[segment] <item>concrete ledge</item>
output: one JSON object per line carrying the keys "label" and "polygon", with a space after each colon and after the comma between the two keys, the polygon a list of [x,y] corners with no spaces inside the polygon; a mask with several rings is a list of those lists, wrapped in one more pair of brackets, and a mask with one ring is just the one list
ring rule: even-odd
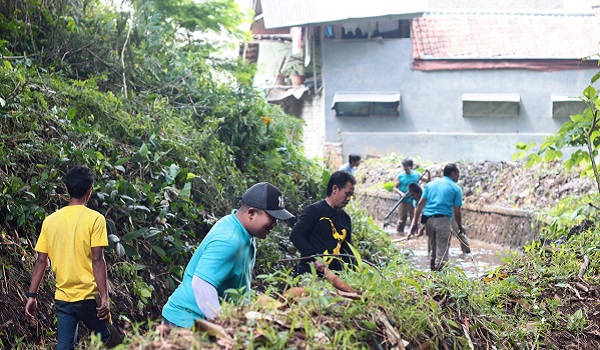
{"label": "concrete ledge", "polygon": [[495,206],[484,206],[473,204],[464,204],[462,208],[473,212],[484,213],[498,214],[502,215],[520,217],[529,218],[533,218],[534,214],[532,211],[520,209]]}

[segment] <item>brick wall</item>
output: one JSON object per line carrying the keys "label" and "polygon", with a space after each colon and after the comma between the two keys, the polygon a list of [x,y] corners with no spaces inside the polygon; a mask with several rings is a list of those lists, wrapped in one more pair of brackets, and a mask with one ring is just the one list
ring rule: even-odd
{"label": "brick wall", "polygon": [[310,94],[311,95],[306,94],[302,101],[304,101],[302,111],[300,116],[305,122],[303,133],[304,154],[309,158],[324,158],[324,142],[325,136],[324,132],[325,128],[323,105],[323,99],[321,94],[316,95]]}

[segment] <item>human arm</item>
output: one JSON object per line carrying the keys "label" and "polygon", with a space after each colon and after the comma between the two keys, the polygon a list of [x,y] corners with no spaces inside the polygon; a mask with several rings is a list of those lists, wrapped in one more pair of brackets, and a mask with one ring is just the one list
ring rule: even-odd
{"label": "human arm", "polygon": [[462,225],[462,219],[461,208],[460,206],[456,206],[453,208],[454,218],[458,227],[458,233],[463,232],[464,232],[464,228]]}
{"label": "human arm", "polygon": [[427,183],[431,181],[431,174],[429,170],[427,169],[426,169],[421,178],[421,181],[425,183]]}
{"label": "human arm", "polygon": [[[30,293],[37,293],[42,280],[46,269],[48,265],[48,254],[44,253],[38,252],[30,285],[29,290]],[[26,316],[32,319],[36,319],[35,313],[37,306],[37,299],[34,297],[28,297],[25,309]]]}
{"label": "human arm", "polygon": [[310,243],[308,239],[312,233],[312,231],[318,220],[315,212],[309,205],[300,216],[298,221],[294,226],[290,235],[290,240],[303,257],[315,255],[322,253],[317,251],[315,247]]}
{"label": "human arm", "polygon": [[97,315],[100,320],[106,320],[109,318],[110,310],[108,295],[108,287],[107,278],[106,263],[103,251],[104,247],[91,247],[92,255],[92,264],[93,274],[97,285],[101,300],[100,304],[97,308]]}
{"label": "human arm", "polygon": [[212,285],[194,274],[192,281],[192,287],[195,299],[196,302],[200,310],[208,320],[215,319],[220,308],[217,289]]}
{"label": "human arm", "polygon": [[425,197],[421,197],[421,198],[418,203],[416,208],[415,208],[410,228],[409,229],[409,233],[412,235],[417,233],[418,227],[418,221],[420,217],[427,202],[427,200]]}
{"label": "human arm", "polygon": [[[314,234],[313,231],[318,221],[318,213],[313,204],[305,209],[294,226],[290,235],[290,239],[303,258],[323,253],[319,251],[309,242],[309,238]],[[321,260],[316,260],[312,258],[307,261],[312,261],[319,272],[327,265]]]}
{"label": "human arm", "polygon": [[394,184],[394,186],[393,191],[401,196],[401,197],[405,195],[404,193],[400,191],[399,186],[400,188],[400,181],[398,177],[396,177]]}

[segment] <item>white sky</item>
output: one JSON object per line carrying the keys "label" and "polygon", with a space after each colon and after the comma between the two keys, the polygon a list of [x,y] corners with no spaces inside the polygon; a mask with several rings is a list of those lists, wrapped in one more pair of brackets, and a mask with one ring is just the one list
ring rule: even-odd
{"label": "white sky", "polygon": [[591,11],[591,8],[592,4],[600,4],[600,1],[596,0],[563,0],[563,7],[565,11],[573,11],[586,10]]}

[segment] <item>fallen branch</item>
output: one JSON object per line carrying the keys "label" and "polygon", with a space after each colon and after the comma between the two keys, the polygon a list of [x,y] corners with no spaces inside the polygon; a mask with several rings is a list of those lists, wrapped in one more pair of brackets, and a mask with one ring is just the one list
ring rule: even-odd
{"label": "fallen branch", "polygon": [[[354,255],[350,254],[316,254],[309,256],[296,258],[278,259],[277,263],[281,262],[300,261],[304,260],[313,259],[317,257],[345,257],[356,258]],[[364,259],[362,259],[362,262],[372,267],[383,277],[385,277],[375,264]]]}
{"label": "fallen branch", "polygon": [[580,269],[578,274],[578,278],[581,280],[583,280],[583,276],[585,272],[589,266],[590,262],[590,260],[587,254],[585,254],[584,257],[584,261]]}
{"label": "fallen branch", "polygon": [[574,284],[575,288],[576,288],[581,291],[587,293],[589,290],[589,288],[582,284],[578,282],[575,282]]}
{"label": "fallen branch", "polygon": [[325,267],[323,267],[321,272],[323,273],[325,279],[329,281],[335,288],[341,291],[349,293],[357,293],[357,291],[355,290],[347,284],[339,277],[329,269]]}

